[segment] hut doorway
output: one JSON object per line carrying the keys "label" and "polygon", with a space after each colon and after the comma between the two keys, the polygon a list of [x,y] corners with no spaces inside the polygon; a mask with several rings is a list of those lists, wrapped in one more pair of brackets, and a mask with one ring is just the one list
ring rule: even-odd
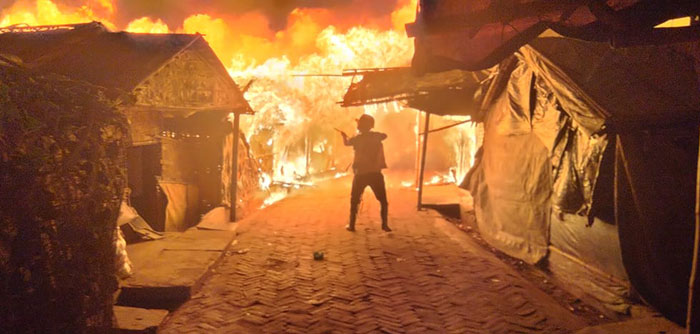
{"label": "hut doorway", "polygon": [[164,231],[165,225],[165,208],[168,201],[157,183],[161,175],[161,157],[162,153],[160,144],[152,144],[129,147],[127,155],[128,185],[131,190],[131,204],[137,211],[142,218],[154,229],[158,231]]}

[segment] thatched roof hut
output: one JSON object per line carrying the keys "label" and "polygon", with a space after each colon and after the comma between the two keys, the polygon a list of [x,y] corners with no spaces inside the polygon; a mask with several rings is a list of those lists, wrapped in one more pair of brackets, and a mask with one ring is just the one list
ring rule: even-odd
{"label": "thatched roof hut", "polygon": [[223,188],[228,189],[231,177],[222,177],[224,150],[224,137],[231,133],[231,126],[226,117],[231,113],[253,113],[241,91],[202,36],[198,34],[143,34],[109,31],[99,22],[58,26],[5,28],[0,35],[0,53],[20,59],[25,66],[34,70],[55,73],[107,88],[113,97],[120,96],[133,102],[125,111],[130,123],[132,146],[129,150],[129,186],[132,192],[131,203],[146,220],[158,230],[181,230],[196,223],[200,215],[222,202]]}

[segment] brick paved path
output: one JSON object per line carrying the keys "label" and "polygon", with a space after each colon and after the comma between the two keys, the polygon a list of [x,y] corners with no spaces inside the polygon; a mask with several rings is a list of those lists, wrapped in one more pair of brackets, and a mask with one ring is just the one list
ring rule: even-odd
{"label": "brick paved path", "polygon": [[[368,188],[358,219],[357,233],[344,231],[349,203],[349,177],[326,183],[283,200],[240,223],[238,240],[198,293],[161,326],[159,333],[565,333],[585,326],[583,321],[567,311],[461,232],[431,212],[415,212],[415,192],[404,189],[389,189],[391,233],[381,232],[378,205]],[[317,250],[325,251],[325,261],[314,261],[312,253]]]}

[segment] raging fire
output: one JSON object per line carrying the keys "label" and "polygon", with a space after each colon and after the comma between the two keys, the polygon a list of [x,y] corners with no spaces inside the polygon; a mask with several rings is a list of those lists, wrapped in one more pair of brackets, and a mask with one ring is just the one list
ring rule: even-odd
{"label": "raging fire", "polygon": [[[390,135],[395,146],[387,148],[389,165],[410,169],[415,167],[416,113],[396,102],[347,109],[339,107],[338,102],[351,82],[359,78],[336,76],[309,76],[317,74],[339,74],[345,70],[409,66],[413,53],[413,41],[406,36],[403,25],[415,20],[416,0],[398,0],[393,11],[372,21],[336,17],[330,8],[295,8],[288,13],[284,29],[273,29],[269,18],[262,13],[251,11],[235,14],[207,13],[192,9],[177,27],[169,27],[165,18],[153,16],[125,18],[115,0],[87,0],[76,7],[75,1],[19,0],[0,12],[0,26],[19,24],[48,25],[100,21],[111,29],[139,33],[201,33],[227,67],[230,74],[242,87],[251,82],[245,96],[257,114],[242,118],[242,127],[259,170],[260,188],[268,194],[262,206],[269,205],[284,197],[290,189],[308,186],[321,179],[341,177],[349,172],[351,151],[344,148],[334,128],[354,133],[354,119],[361,113],[373,114],[378,121],[377,127]],[[441,138],[446,148],[442,160],[450,160],[438,166],[430,183],[458,182],[472,164],[476,138],[473,125],[465,124],[448,131]],[[403,130],[402,123],[415,128],[415,133]]]}

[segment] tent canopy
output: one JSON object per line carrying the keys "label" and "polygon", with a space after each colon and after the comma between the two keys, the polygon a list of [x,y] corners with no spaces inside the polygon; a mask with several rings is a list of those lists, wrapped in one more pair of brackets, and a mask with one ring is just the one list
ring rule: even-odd
{"label": "tent canopy", "polygon": [[416,74],[411,68],[397,68],[371,72],[363,73],[360,81],[351,84],[340,105],[346,107],[395,101],[405,101],[411,107],[440,115],[473,115],[478,108],[478,101],[474,97],[480,87],[480,83],[486,78],[486,74],[481,72],[472,72],[457,70],[421,75]]}
{"label": "tent canopy", "polygon": [[604,124],[612,131],[623,131],[651,126],[658,127],[686,124],[697,122],[700,109],[700,92],[692,58],[677,52],[675,46],[646,46],[618,49],[614,49],[603,43],[589,42],[565,38],[537,38],[521,50],[521,55],[537,74],[542,76],[552,88],[563,109],[589,133],[600,131]]}

